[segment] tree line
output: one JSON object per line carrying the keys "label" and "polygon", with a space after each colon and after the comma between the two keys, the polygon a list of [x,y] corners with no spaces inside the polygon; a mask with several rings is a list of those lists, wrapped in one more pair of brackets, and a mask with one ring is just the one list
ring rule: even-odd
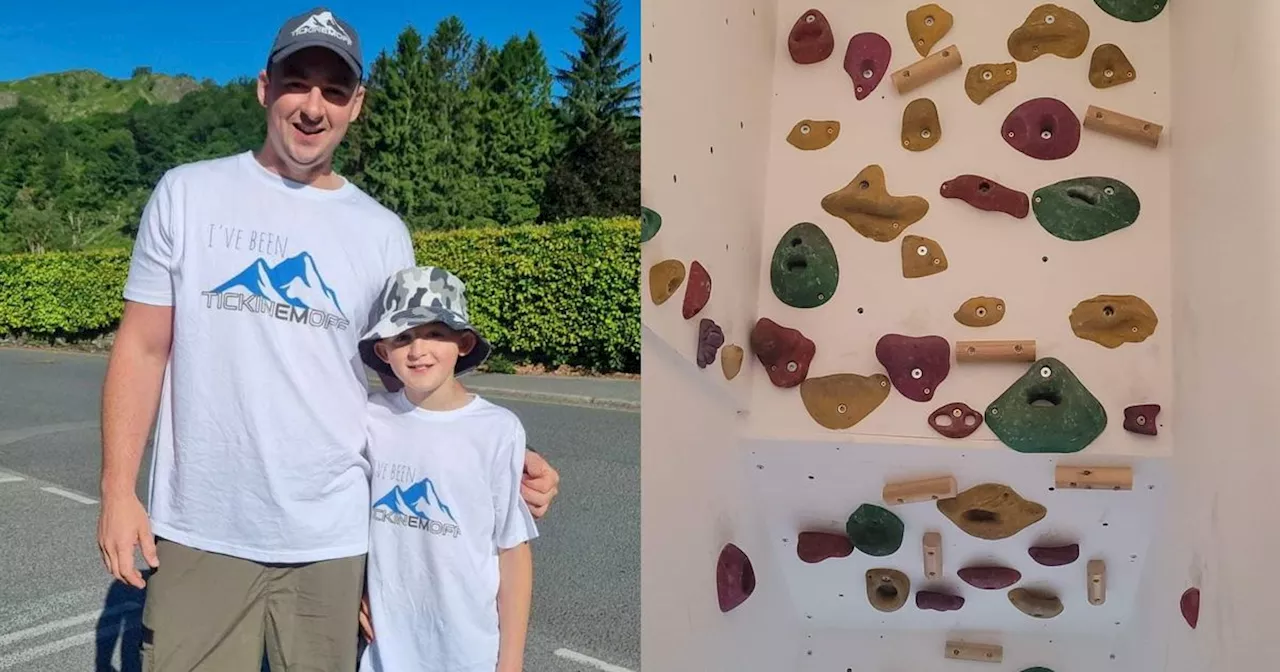
{"label": "tree line", "polygon": [[[512,37],[500,46],[472,37],[456,16],[442,20],[426,38],[410,25],[401,32],[393,49],[382,51],[368,68],[365,108],[334,159],[337,170],[401,216],[415,231],[547,223],[580,216],[636,216],[639,212],[639,137],[638,84],[631,78],[636,66],[623,63],[626,35],[617,22],[620,0],[588,0],[575,28],[580,44],[566,67],[552,72],[537,36]],[[123,113],[100,113],[59,122],[46,109],[23,100],[0,112],[0,253],[128,246],[153,185],[167,169],[179,164],[258,148],[265,136],[265,116],[256,96],[256,79],[245,78],[201,88],[170,104],[138,103]],[[559,82],[563,95],[553,97],[553,84]]]}

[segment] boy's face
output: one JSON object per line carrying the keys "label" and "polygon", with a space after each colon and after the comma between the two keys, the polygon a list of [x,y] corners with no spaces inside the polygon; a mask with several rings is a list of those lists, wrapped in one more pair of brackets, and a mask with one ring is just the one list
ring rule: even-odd
{"label": "boy's face", "polygon": [[375,352],[380,359],[389,364],[400,381],[411,390],[427,393],[433,392],[452,377],[458,358],[470,352],[476,345],[475,335],[468,331],[457,332],[440,322],[418,326],[392,337],[379,341],[375,346]]}

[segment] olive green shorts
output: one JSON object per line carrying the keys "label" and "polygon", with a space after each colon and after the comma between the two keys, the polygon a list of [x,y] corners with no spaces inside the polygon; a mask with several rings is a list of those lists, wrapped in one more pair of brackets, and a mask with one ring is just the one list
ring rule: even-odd
{"label": "olive green shorts", "polygon": [[265,650],[272,672],[317,671],[352,672],[356,667],[359,604],[363,588],[365,555],[303,564],[266,564],[194,549],[167,540],[157,539],[159,566],[148,580],[142,617],[141,672],[257,672]]}

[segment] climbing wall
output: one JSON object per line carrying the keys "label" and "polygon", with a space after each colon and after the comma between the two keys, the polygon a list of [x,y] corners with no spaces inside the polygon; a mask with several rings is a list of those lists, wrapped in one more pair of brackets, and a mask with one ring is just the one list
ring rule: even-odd
{"label": "climbing wall", "polygon": [[[1151,544],[1170,482],[1167,462],[1174,438],[1171,260],[1169,13],[1163,3],[1075,0],[1054,5],[1018,0],[996,9],[893,1],[823,5],[782,0],[769,9],[772,56],[767,65],[716,44],[730,35],[700,9],[652,0],[645,16],[682,17],[682,31],[652,27],[658,54],[680,62],[679,84],[667,84],[656,60],[644,63],[659,94],[646,81],[644,199],[650,224],[644,238],[646,348],[651,335],[686,362],[686,371],[645,378],[671,404],[737,404],[735,462],[720,469],[742,488],[722,495],[756,530],[723,542],[716,570],[724,619],[768,611],[778,627],[799,628],[793,670],[1131,669],[1120,644],[1132,626]],[[764,161],[758,189],[725,178],[734,170],[718,162],[736,116],[744,148],[732,163]],[[741,77],[770,82],[765,101],[741,98]],[[721,365],[729,344],[743,347],[741,371],[732,376]],[[672,435],[671,454],[701,449]],[[751,249],[747,273],[727,269]],[[763,125],[763,141],[748,131],[742,117]],[[724,24],[756,8],[742,1]],[[678,550],[645,556],[680,562]],[[647,494],[663,489],[645,470]]]}

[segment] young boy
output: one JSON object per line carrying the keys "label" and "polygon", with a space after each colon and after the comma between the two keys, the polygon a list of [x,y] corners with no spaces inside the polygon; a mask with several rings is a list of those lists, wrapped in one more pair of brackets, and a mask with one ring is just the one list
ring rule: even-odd
{"label": "young boy", "polygon": [[488,355],[491,347],[468,321],[463,282],[444,269],[425,267],[402,270],[388,280],[374,309],[378,315],[358,346],[362,358],[371,368],[400,379],[403,390],[371,394],[368,408],[369,456],[372,467],[370,540],[366,596],[360,620],[371,642],[361,658],[360,672],[519,672],[522,668],[532,583],[531,540],[538,536],[534,521],[520,493],[525,443],[525,431],[516,415],[464,390],[456,377],[476,368]]}

